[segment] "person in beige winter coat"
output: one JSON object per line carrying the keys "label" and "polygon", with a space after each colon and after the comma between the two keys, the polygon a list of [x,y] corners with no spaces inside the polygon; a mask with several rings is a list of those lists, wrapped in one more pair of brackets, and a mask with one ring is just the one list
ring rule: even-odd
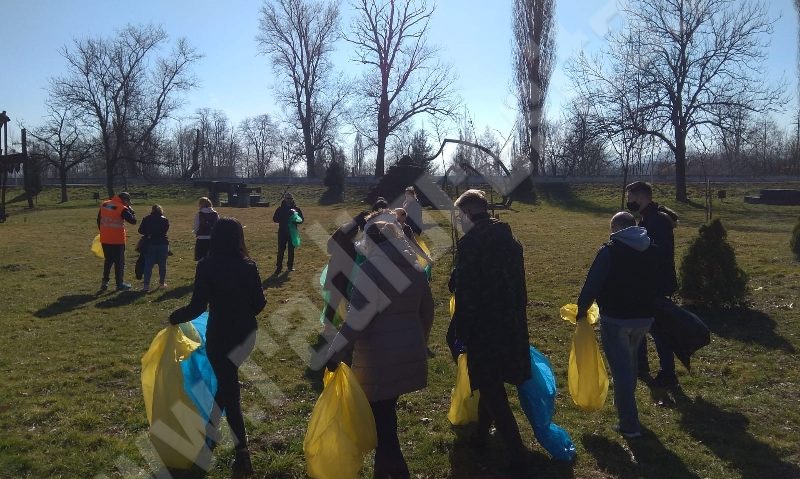
{"label": "person in beige winter coat", "polygon": [[397,402],[400,395],[423,389],[427,386],[427,342],[433,322],[433,300],[429,284],[416,262],[416,255],[395,222],[377,221],[367,227],[365,242],[366,260],[355,279],[353,293],[346,321],[327,351],[323,353],[319,364],[328,364],[329,369],[335,369],[348,351],[352,348],[353,358],[352,369],[372,408],[376,423],[378,441],[374,463],[375,478],[409,478],[409,471],[401,450],[397,430]]}

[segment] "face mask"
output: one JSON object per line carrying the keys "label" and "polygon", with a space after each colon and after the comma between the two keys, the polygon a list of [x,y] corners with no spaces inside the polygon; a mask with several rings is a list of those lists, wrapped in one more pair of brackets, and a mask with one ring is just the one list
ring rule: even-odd
{"label": "face mask", "polygon": [[631,202],[627,202],[626,206],[629,211],[634,212],[638,212],[640,209],[640,205],[635,201],[629,201]]}

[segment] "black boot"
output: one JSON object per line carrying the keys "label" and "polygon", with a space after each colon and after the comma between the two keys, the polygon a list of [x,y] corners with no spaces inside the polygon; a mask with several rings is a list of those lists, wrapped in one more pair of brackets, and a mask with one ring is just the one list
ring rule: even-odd
{"label": "black boot", "polygon": [[244,477],[253,474],[253,470],[250,456],[247,448],[244,448],[235,450],[235,458],[232,467],[232,471],[235,477]]}

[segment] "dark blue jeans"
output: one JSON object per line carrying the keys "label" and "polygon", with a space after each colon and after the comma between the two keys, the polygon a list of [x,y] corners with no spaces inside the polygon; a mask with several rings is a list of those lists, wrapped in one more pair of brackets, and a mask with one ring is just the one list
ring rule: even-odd
{"label": "dark blue jeans", "polygon": [[635,395],[635,390],[637,378],[637,351],[643,338],[650,326],[636,327],[627,327],[601,321],[601,339],[613,380],[614,398],[614,403],[617,410],[621,431],[628,432],[640,432],[640,426]]}
{"label": "dark blue jeans", "polygon": [[164,244],[165,245],[148,245],[145,255],[144,276],[144,285],[149,286],[151,278],[153,266],[158,264],[159,276],[159,283],[164,285],[167,269],[166,265],[169,249],[168,245]]}

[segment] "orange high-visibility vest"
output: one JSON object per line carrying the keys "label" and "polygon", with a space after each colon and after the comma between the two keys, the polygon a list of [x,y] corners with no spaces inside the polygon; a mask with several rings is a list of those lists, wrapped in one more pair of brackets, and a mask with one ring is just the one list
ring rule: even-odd
{"label": "orange high-visibility vest", "polygon": [[102,203],[100,209],[100,242],[106,244],[126,244],[126,231],[122,215],[126,207],[118,195]]}

